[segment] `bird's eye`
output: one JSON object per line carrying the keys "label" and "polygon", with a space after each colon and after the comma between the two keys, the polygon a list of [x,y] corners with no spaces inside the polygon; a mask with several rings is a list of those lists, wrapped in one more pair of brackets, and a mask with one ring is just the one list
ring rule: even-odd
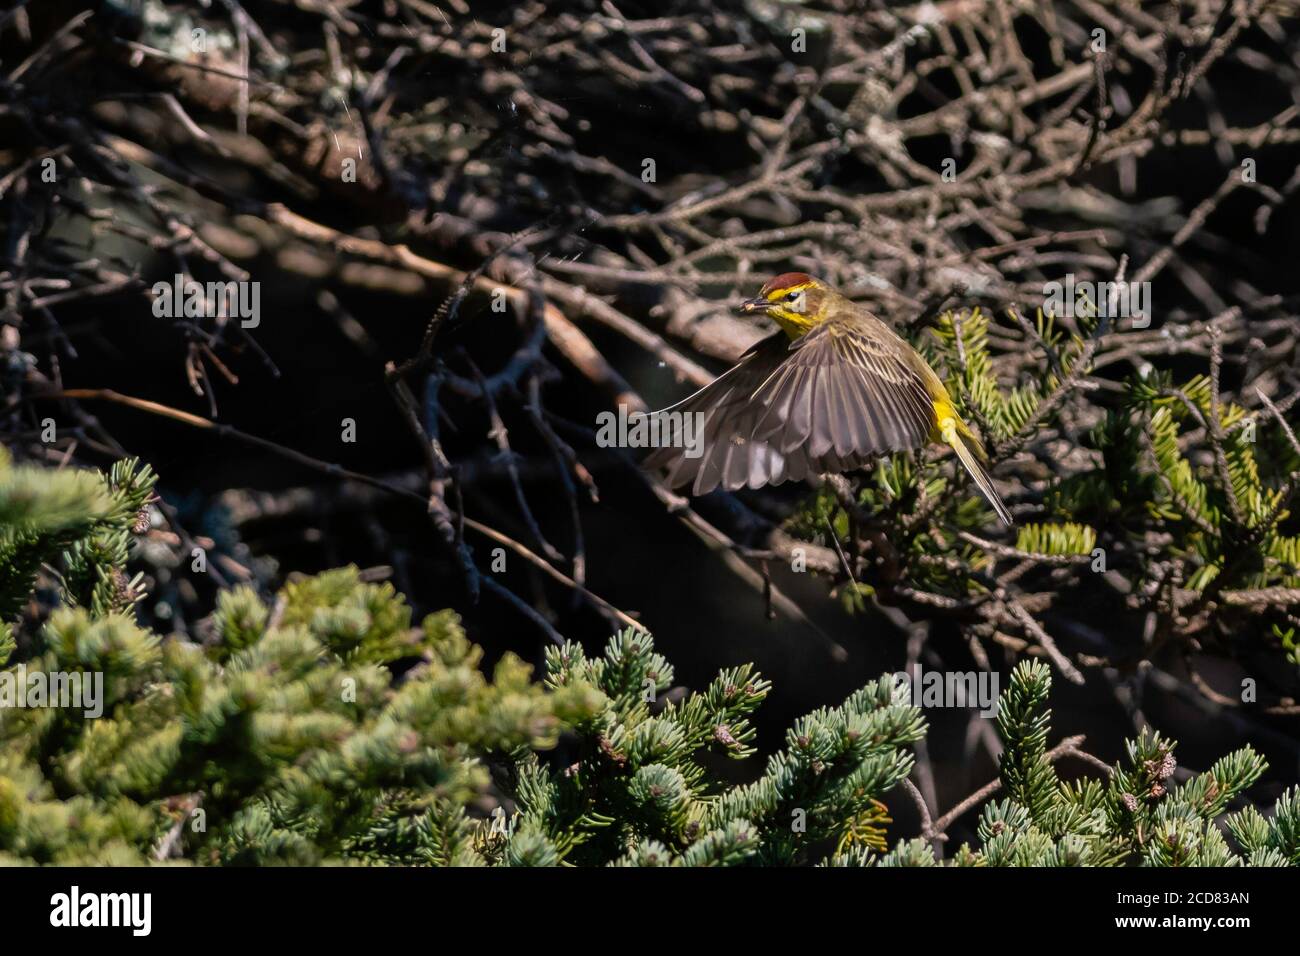
{"label": "bird's eye", "polygon": [[792,302],[798,299],[800,292],[798,291],[792,291],[785,296],[786,301]]}

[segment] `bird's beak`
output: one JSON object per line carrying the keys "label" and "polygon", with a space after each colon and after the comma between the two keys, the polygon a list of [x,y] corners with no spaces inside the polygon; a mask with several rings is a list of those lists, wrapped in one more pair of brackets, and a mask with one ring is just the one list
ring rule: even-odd
{"label": "bird's beak", "polygon": [[770,304],[767,298],[763,296],[760,296],[743,301],[740,305],[739,309],[742,313],[749,314],[756,312],[765,310]]}

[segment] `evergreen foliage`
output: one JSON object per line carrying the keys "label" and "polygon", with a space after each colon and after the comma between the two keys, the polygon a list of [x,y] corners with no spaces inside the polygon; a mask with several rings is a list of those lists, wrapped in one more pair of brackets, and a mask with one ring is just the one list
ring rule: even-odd
{"label": "evergreen foliage", "polygon": [[[978,542],[991,513],[974,489],[952,489],[952,482],[965,480],[940,453],[899,453],[882,460],[848,503],[834,488],[825,487],[787,521],[787,529],[800,538],[819,538],[830,527],[841,541],[867,540],[874,552],[871,560],[858,563],[844,591],[851,607],[883,592],[933,608],[967,608],[994,598],[999,589],[1013,595],[1031,592],[1036,582],[1057,601],[1095,604],[1084,594],[1110,570],[1124,579],[1122,593],[1148,596],[1129,607],[1158,615],[1160,631],[1206,642],[1244,655],[1260,634],[1271,652],[1300,664],[1293,607],[1300,596],[1300,544],[1289,503],[1300,483],[1300,443],[1282,416],[1253,412],[1222,396],[1217,382],[1221,356],[1214,351],[1209,372],[1179,383],[1171,373],[1149,368],[1118,386],[1118,397],[1089,408],[1094,424],[1077,435],[1079,449],[1096,467],[1074,467],[1046,477],[1033,494],[1042,506],[1020,512],[1014,547]],[[1094,346],[1105,325],[1085,316],[1075,318],[1078,331],[1067,334],[1041,309],[1032,324],[1010,311],[999,335],[1021,334],[1047,357],[1030,375],[1011,385],[998,380],[990,354],[991,316],[976,308],[943,313],[914,343],[936,369],[946,370],[946,384],[964,417],[978,425],[994,461],[1014,454],[1032,434],[1063,427],[1061,413],[1078,377],[1089,372]],[[1003,606],[992,610],[1004,632],[1021,629],[1023,622]],[[1007,584],[995,572],[998,559],[1022,562]],[[987,636],[991,628],[975,625],[972,630]]]}
{"label": "evergreen foliage", "polygon": [[126,578],[127,549],[133,532],[143,531],[148,518],[146,509],[156,479],[149,467],[132,458],[116,463],[107,477],[88,470],[50,470],[28,465],[12,465],[8,452],[0,447],[0,623],[0,666],[15,649],[10,624],[28,601],[41,566],[63,558],[61,583],[66,601],[91,608],[97,614],[127,610],[138,598],[138,581]]}
{"label": "evergreen foliage", "polygon": [[[0,486],[11,653],[13,629],[40,565],[58,563],[63,584],[59,604],[0,676],[7,688],[22,675],[96,671],[104,675],[103,717],[55,706],[0,708],[0,863],[113,864],[178,861],[210,865],[355,863],[449,865],[929,865],[938,862],[928,841],[902,839],[887,853],[889,816],[882,799],[907,776],[925,723],[904,688],[886,677],[797,721],[756,780],[735,786],[716,771],[715,755],[743,761],[755,754],[751,716],[772,688],[750,665],[725,670],[703,690],[672,696],[673,671],[647,634],[630,629],[615,635],[598,658],[572,643],[548,651],[544,679],[534,682],[529,665],[509,653],[484,677],[480,654],[451,612],[432,613],[416,626],[402,595],[347,568],[291,581],[269,602],[247,586],[222,592],[204,643],[159,637],[136,624],[129,593],[105,585],[124,580],[130,535],[141,530],[153,475],[125,461],[105,478],[85,471],[47,472],[4,465]],[[1174,743],[1152,732],[1138,737],[1108,779],[1061,780],[1048,752],[1050,671],[1041,661],[1018,665],[1000,703],[1001,793],[982,808],[978,849],[962,846],[946,863],[958,865],[1292,865],[1300,863],[1300,793],[1286,792],[1267,817],[1252,806],[1226,817],[1227,837],[1217,821],[1266,768],[1248,747],[1175,785]]]}
{"label": "evergreen foliage", "polygon": [[[1111,770],[1108,778],[1061,781],[1047,751],[1049,714],[1045,706],[1051,683],[1049,667],[1040,661],[1024,661],[1014,669],[1010,686],[1000,698],[998,729],[1006,748],[1001,761],[1001,794],[984,806],[979,822],[979,850],[963,846],[950,862],[957,865],[1038,866],[1118,865],[1179,866],[1300,865],[1300,792],[1293,788],[1282,795],[1268,820],[1251,805],[1222,820],[1238,845],[1233,849],[1218,824],[1230,802],[1258,779],[1267,765],[1249,746],[1218,761],[1208,770],[1175,784],[1174,743],[1149,730],[1126,744],[1126,759]],[[922,840],[901,843],[878,863],[884,865],[935,865],[933,849]]]}

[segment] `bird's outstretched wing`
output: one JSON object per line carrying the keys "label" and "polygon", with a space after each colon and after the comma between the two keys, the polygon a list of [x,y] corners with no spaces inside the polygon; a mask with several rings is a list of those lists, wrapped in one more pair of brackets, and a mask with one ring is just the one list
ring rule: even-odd
{"label": "bird's outstretched wing", "polygon": [[[721,485],[732,491],[749,483],[756,488],[772,482],[772,476],[783,471],[782,460],[769,448],[757,449],[748,445],[758,421],[765,409],[751,402],[752,392],[789,357],[789,340],[783,332],[777,332],[755,344],[734,367],[680,403],[655,414],[674,427],[661,430],[662,435],[671,436],[672,448],[666,445],[655,450],[643,462],[649,470],[668,468],[667,481],[673,487],[693,482],[693,494],[704,494]],[[702,454],[697,457],[687,457],[678,414],[702,417]]]}
{"label": "bird's outstretched wing", "polygon": [[907,360],[907,346],[883,325],[871,335],[833,321],[825,323],[792,344],[789,357],[752,393],[752,400],[766,407],[753,437],[787,453],[800,448],[816,460],[833,452],[837,457],[884,454],[918,447],[925,443],[934,424],[934,403],[919,369]]}
{"label": "bird's outstretched wing", "polygon": [[668,467],[668,482],[674,486],[690,483],[697,496],[720,486],[728,490],[760,487],[819,473],[849,471],[863,466],[885,453],[923,446],[934,427],[933,402],[920,371],[907,361],[906,345],[882,324],[884,335],[870,334],[831,320],[791,343],[782,332],[760,342],[733,369],[667,412],[700,413],[703,417],[703,451],[699,457],[689,459],[679,447],[657,449],[645,462],[648,468]]}

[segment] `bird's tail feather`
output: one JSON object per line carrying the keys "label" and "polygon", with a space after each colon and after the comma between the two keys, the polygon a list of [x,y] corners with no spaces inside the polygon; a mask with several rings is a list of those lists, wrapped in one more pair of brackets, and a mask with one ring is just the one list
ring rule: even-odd
{"label": "bird's tail feather", "polygon": [[1014,523],[1012,516],[995,489],[985,464],[987,457],[978,439],[966,427],[959,427],[952,436],[951,445],[960,461],[1003,522],[1009,526]]}

